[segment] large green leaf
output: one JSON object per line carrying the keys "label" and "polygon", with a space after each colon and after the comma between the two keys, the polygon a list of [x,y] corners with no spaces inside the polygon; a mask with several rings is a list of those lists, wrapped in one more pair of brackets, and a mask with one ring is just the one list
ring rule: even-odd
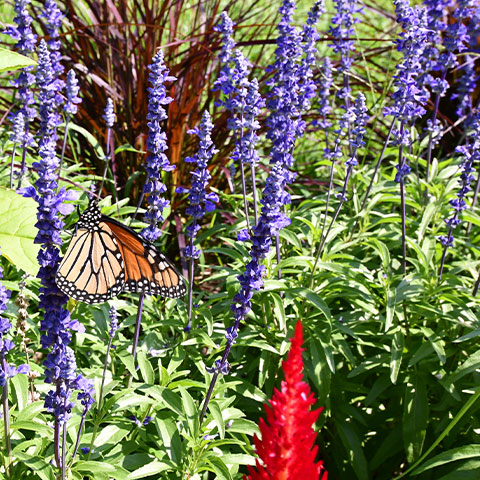
{"label": "large green leaf", "polygon": [[37,233],[35,226],[36,220],[36,204],[34,200],[30,198],[24,198],[12,190],[0,189],[0,239],[1,253],[20,269],[32,275],[36,275],[38,271],[37,255],[40,247],[34,243],[34,239]]}
{"label": "large green leaf", "polygon": [[26,67],[36,65],[36,62],[28,57],[25,56],[13,51],[0,47],[0,72],[9,71],[14,71]]}

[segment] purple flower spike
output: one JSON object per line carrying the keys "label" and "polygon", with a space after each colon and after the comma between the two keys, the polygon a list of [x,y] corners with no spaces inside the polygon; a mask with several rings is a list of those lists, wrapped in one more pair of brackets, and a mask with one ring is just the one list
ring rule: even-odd
{"label": "purple flower spike", "polygon": [[447,235],[437,237],[443,246],[443,250],[439,272],[439,280],[442,277],[446,254],[448,247],[453,246],[453,231],[461,222],[459,216],[461,212],[467,208],[465,197],[471,189],[471,182],[475,179],[472,174],[474,170],[474,165],[480,164],[480,113],[477,113],[473,118],[471,130],[466,134],[470,141],[470,145],[462,146],[457,147],[456,151],[462,155],[461,166],[461,174],[459,180],[460,187],[456,198],[449,201],[450,205],[453,211],[453,215],[444,221],[449,228]]}
{"label": "purple flower spike", "polygon": [[[36,115],[36,111],[34,107],[34,98],[32,87],[35,82],[35,76],[31,73],[34,66],[21,69],[18,77],[10,82],[14,87],[18,89],[18,97],[19,111],[11,113],[10,118],[13,124],[19,126],[20,120],[16,120],[16,116],[20,114],[23,116],[24,127],[23,128],[24,133],[20,144],[23,150],[22,166],[19,176],[19,187],[26,170],[26,165],[25,158],[26,148],[33,144],[33,136],[29,131],[29,122],[34,119]],[[32,31],[31,27],[32,19],[28,12],[28,8],[30,4],[30,0],[15,0],[14,5],[14,10],[17,14],[14,20],[16,26],[10,26],[4,32],[17,41],[15,46],[18,52],[26,56],[30,56],[34,52],[37,37]],[[13,170],[10,176],[13,182]]]}
{"label": "purple flower spike", "polygon": [[50,56],[46,43],[43,39],[39,45],[37,78],[40,120],[39,141],[39,160],[33,164],[37,171],[39,177],[34,186],[22,190],[23,195],[35,199],[38,205],[36,226],[38,230],[35,242],[42,245],[37,258],[40,266],[38,276],[41,282],[39,307],[45,311],[39,327],[43,332],[41,339],[42,347],[50,351],[45,361],[46,371],[46,382],[54,384],[55,388],[48,393],[45,402],[46,408],[55,415],[56,424],[61,424],[69,419],[72,406],[71,397],[73,390],[78,389],[81,376],[75,374],[76,366],[74,353],[68,346],[72,337],[72,331],[84,331],[84,327],[70,317],[70,313],[64,306],[68,299],[56,286],[55,277],[60,260],[60,252],[58,247],[61,243],[60,232],[65,225],[57,214],[66,215],[74,209],[73,205],[62,204],[67,200],[73,200],[77,196],[72,192],[66,192],[63,187],[57,192],[58,171],[59,161],[55,152],[58,117],[55,100],[54,78]]}
{"label": "purple flower spike", "polygon": [[235,145],[231,158],[230,175],[234,177],[236,170],[236,165],[240,166],[245,216],[248,228],[250,228],[248,199],[247,198],[247,188],[245,178],[245,165],[250,165],[255,221],[256,223],[258,217],[257,198],[255,176],[255,165],[258,159],[255,149],[258,138],[255,131],[261,128],[256,118],[264,103],[258,91],[258,83],[255,79],[250,82],[249,78],[251,69],[251,64],[238,49],[234,51],[235,43],[232,38],[233,30],[233,23],[227,14],[223,11],[219,24],[214,28],[222,34],[222,51],[220,57],[222,64],[219,76],[214,85],[214,90],[220,90],[223,94],[224,98],[217,101],[216,105],[224,106],[231,114],[227,124],[233,134]]}
{"label": "purple flower spike", "polygon": [[106,106],[103,114],[102,117],[104,120],[107,127],[107,128],[112,129],[114,125],[116,120],[116,116],[114,112],[114,106],[113,101],[110,97],[109,99],[108,97]]}
{"label": "purple flower spike", "polygon": [[198,151],[194,156],[185,158],[186,162],[196,163],[197,167],[192,173],[192,185],[190,189],[179,187],[176,190],[177,193],[184,193],[188,192],[189,205],[186,210],[187,215],[192,216],[193,220],[186,230],[190,238],[190,245],[185,248],[185,258],[198,258],[200,251],[193,246],[193,240],[200,228],[198,221],[208,212],[213,211],[218,200],[218,196],[214,193],[207,193],[207,186],[211,177],[207,167],[210,160],[217,151],[211,139],[211,134],[213,126],[209,112],[205,111],[199,126],[189,131],[188,133],[197,135],[200,140],[200,146]]}
{"label": "purple flower spike", "polygon": [[461,69],[464,72],[458,81],[456,93],[452,94],[451,99],[453,100],[457,99],[458,105],[456,112],[457,116],[460,117],[467,115],[472,111],[473,105],[473,100],[472,96],[478,83],[479,77],[476,75],[474,59],[469,55],[464,55],[464,63]]}
{"label": "purple flower spike", "polygon": [[337,71],[342,74],[344,79],[342,87],[338,93],[338,97],[344,99],[347,107],[349,106],[349,99],[351,94],[350,85],[348,79],[348,74],[353,64],[353,59],[350,53],[354,48],[354,40],[355,32],[353,26],[360,21],[355,15],[361,12],[362,8],[357,6],[357,0],[334,0],[336,13],[332,19],[332,22],[335,26],[330,27],[329,33],[333,38],[333,42],[330,46],[332,47],[334,52],[340,54],[340,64]]}
{"label": "purple flower spike", "polygon": [[118,330],[118,317],[116,307],[112,306],[109,311],[110,324],[109,337],[113,339],[117,330]]}
{"label": "purple flower spike", "polygon": [[19,111],[15,117],[13,123],[12,132],[10,136],[10,140],[15,144],[22,145],[23,143],[25,132],[25,119],[22,111]]}
{"label": "purple flower spike", "polygon": [[250,252],[251,261],[247,265],[244,273],[237,277],[240,284],[240,289],[234,297],[231,305],[234,321],[233,325],[226,330],[227,343],[222,358],[215,361],[213,367],[207,369],[207,371],[214,374],[206,397],[204,401],[200,418],[202,419],[205,413],[217,378],[219,374],[225,375],[229,373],[230,366],[227,360],[230,350],[238,335],[238,330],[240,323],[250,311],[252,307],[251,300],[255,291],[260,290],[264,284],[265,266],[261,265],[262,260],[268,255],[274,238],[278,231],[288,225],[290,221],[283,212],[286,179],[283,165],[277,163],[272,168],[262,195],[262,208],[258,223],[253,229],[252,246]]}
{"label": "purple flower spike", "polygon": [[235,42],[233,39],[233,30],[234,24],[226,12],[222,12],[220,22],[213,29],[221,34],[221,38],[222,48],[219,57],[222,67],[219,76],[214,84],[214,90],[221,90],[224,95],[229,95],[233,88],[231,80],[232,74],[230,64],[235,46]]}
{"label": "purple flower spike", "polygon": [[407,127],[414,124],[417,118],[425,115],[425,106],[429,96],[428,91],[422,86],[418,84],[418,76],[423,71],[422,62],[425,49],[428,45],[428,40],[430,33],[425,9],[420,7],[411,8],[407,0],[394,0],[398,21],[404,30],[400,35],[397,45],[398,50],[403,53],[403,60],[397,67],[394,84],[395,90],[392,96],[394,102],[393,106],[385,108],[384,112],[385,116],[392,116],[395,120],[400,122],[399,128],[392,128],[393,144],[400,146],[400,152],[395,181],[403,184],[405,178],[410,171],[410,167],[406,164],[402,151],[402,147],[411,145],[411,136]]}
{"label": "purple flower spike", "polygon": [[207,186],[211,176],[207,168],[210,160],[218,151],[215,147],[211,138],[213,126],[209,112],[205,111],[199,126],[189,131],[188,133],[197,135],[200,140],[199,151],[194,155],[185,159],[186,162],[196,163],[197,167],[192,173],[192,185],[190,189],[180,187],[176,189],[177,193],[188,193],[189,206],[186,209],[186,214],[192,216],[192,223],[187,226],[186,231],[189,238],[189,242],[184,251],[184,258],[189,259],[189,272],[188,311],[188,321],[184,330],[188,332],[191,328],[193,301],[194,260],[200,256],[201,250],[194,246],[194,239],[200,228],[199,221],[207,212],[211,212],[215,209],[215,205],[219,200],[218,196],[213,192],[207,193]]}
{"label": "purple flower spike", "polygon": [[[302,36],[302,47],[304,56],[298,70],[298,74],[300,81],[298,103],[298,111],[306,111],[310,109],[310,100],[315,96],[317,87],[313,79],[313,74],[312,67],[316,60],[317,49],[316,44],[320,37],[316,28],[318,22],[320,17],[325,11],[324,0],[316,0],[308,14],[308,19],[306,23],[303,27]],[[303,122],[299,125],[302,125],[300,135],[303,133],[304,126]]]}
{"label": "purple flower spike", "polygon": [[17,15],[14,19],[16,26],[9,26],[3,33],[10,35],[15,40],[17,40],[16,47],[19,52],[25,55],[27,55],[34,52],[36,43],[37,35],[32,32],[31,25],[33,20],[28,11],[31,0],[15,0],[14,5],[14,10]]}
{"label": "purple flower spike", "polygon": [[[277,39],[277,45],[274,64],[267,69],[275,72],[269,83],[272,87],[267,104],[268,109],[272,112],[267,121],[268,130],[267,138],[271,140],[273,145],[270,155],[272,164],[278,163],[286,168],[292,168],[294,160],[292,154],[295,143],[299,113],[298,109],[299,101],[299,89],[298,62],[302,53],[301,46],[301,35],[291,23],[295,7],[295,1],[285,0],[280,8],[281,19],[277,28],[279,35]],[[289,175],[288,181],[293,180]]]}
{"label": "purple flower spike", "polygon": [[66,88],[66,101],[64,106],[64,110],[67,114],[74,115],[77,113],[78,109],[77,105],[82,102],[78,95],[80,88],[74,70],[70,70],[67,75]]}
{"label": "purple flower spike", "polygon": [[150,225],[142,231],[143,238],[151,242],[156,241],[161,234],[158,224],[163,221],[163,211],[170,203],[163,195],[166,191],[166,187],[161,180],[161,170],[168,172],[174,170],[175,166],[170,164],[165,152],[168,148],[166,134],[162,131],[161,124],[168,116],[164,107],[174,100],[167,95],[165,84],[174,81],[175,77],[169,75],[169,71],[164,62],[163,52],[159,50],[155,55],[149,68],[150,72],[149,79],[151,85],[148,89],[149,95],[147,120],[148,130],[147,148],[149,152],[145,166],[147,173],[147,178],[144,189],[149,207],[145,215],[145,219]]}
{"label": "purple flower spike", "polygon": [[52,68],[53,68],[55,77],[57,77],[64,72],[64,68],[60,62],[61,56],[60,51],[61,43],[59,39],[60,29],[63,22],[64,15],[60,10],[55,0],[46,0],[44,6],[43,13],[40,15],[45,19],[46,25],[50,38],[48,42],[49,49],[51,53],[52,63]]}

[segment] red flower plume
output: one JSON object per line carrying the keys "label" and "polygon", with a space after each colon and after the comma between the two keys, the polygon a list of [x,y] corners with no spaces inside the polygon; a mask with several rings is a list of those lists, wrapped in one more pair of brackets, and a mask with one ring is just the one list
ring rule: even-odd
{"label": "red flower plume", "polygon": [[309,410],[315,402],[315,398],[308,385],[303,379],[303,372],[302,347],[303,339],[301,322],[298,321],[287,360],[283,362],[282,366],[285,376],[285,380],[281,382],[281,391],[275,389],[270,405],[265,405],[267,422],[260,418],[259,426],[262,437],[261,441],[255,434],[254,441],[258,455],[262,462],[256,461],[256,469],[248,465],[250,480],[327,480],[328,474],[324,468],[322,461],[315,463],[318,446],[314,446],[315,434],[312,427],[323,409]]}

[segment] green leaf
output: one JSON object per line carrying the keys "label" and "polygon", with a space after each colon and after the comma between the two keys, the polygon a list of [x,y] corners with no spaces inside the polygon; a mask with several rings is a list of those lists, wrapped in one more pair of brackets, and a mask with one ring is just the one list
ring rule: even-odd
{"label": "green leaf", "polygon": [[184,412],[185,412],[190,431],[191,437],[197,437],[198,435],[199,425],[198,421],[199,415],[193,399],[186,389],[182,387],[179,387],[180,394],[181,394]]}
{"label": "green leaf", "polygon": [[19,452],[16,456],[17,459],[27,466],[42,480],[55,480],[55,476],[53,471],[53,467],[44,459],[37,456],[33,456],[29,454],[23,452]]}
{"label": "green leaf", "polygon": [[92,474],[92,477],[95,478],[98,473],[106,473],[110,477],[116,480],[129,480],[129,472],[119,465],[117,464],[113,465],[105,462],[87,461],[79,461],[72,466],[72,471],[83,472]]}
{"label": "green leaf", "polygon": [[89,131],[82,127],[70,121],[68,128],[81,134],[90,144],[93,148],[96,154],[99,159],[104,160],[105,158],[105,154],[101,144],[99,142]]}
{"label": "green leaf", "polygon": [[141,478],[152,476],[167,470],[176,471],[176,465],[169,461],[160,461],[156,459],[151,462],[132,472],[128,476],[128,480],[143,479]]}
{"label": "green leaf", "polygon": [[320,310],[324,314],[326,318],[330,320],[331,316],[329,308],[323,300],[318,294],[307,288],[294,288],[288,290],[288,296],[293,296],[294,298],[300,296],[304,298],[309,302]]}
{"label": "green leaf", "polygon": [[26,67],[33,66],[37,64],[34,60],[30,59],[30,58],[18,53],[7,49],[3,47],[0,47],[0,72],[10,71],[14,71]]}
{"label": "green leaf", "polygon": [[118,352],[117,356],[120,360],[125,366],[128,370],[131,375],[136,379],[138,379],[137,373],[134,360],[132,354],[125,350],[121,350],[123,351]]}
{"label": "green leaf", "polygon": [[356,478],[359,480],[368,480],[371,478],[368,471],[367,462],[363,452],[362,446],[359,438],[352,425],[346,422],[342,419],[338,419],[336,423],[340,437],[348,455],[348,458],[356,474]]}
{"label": "green leaf", "polygon": [[417,475],[430,469],[456,461],[461,460],[480,457],[480,444],[471,444],[448,450],[439,454],[426,462],[411,473],[413,475]]}
{"label": "green leaf", "polygon": [[0,244],[2,248],[1,253],[12,263],[18,268],[36,277],[39,268],[37,260],[39,246],[33,243],[37,234],[36,223],[37,204],[33,199],[23,197],[12,190],[0,189]]}
{"label": "green leaf", "polygon": [[146,383],[152,385],[155,383],[155,377],[154,370],[148,359],[144,351],[139,351],[137,357],[138,364],[143,378]]}
{"label": "green leaf", "polygon": [[12,386],[13,402],[17,404],[17,409],[22,412],[27,405],[28,401],[28,375],[22,374],[18,374],[13,377],[10,381]]}
{"label": "green leaf", "polygon": [[14,430],[27,430],[35,432],[40,434],[47,435],[51,434],[52,429],[48,425],[37,422],[31,421],[16,421],[10,426]]}
{"label": "green leaf", "polygon": [[404,336],[401,331],[397,331],[393,336],[391,347],[390,372],[390,378],[393,384],[395,384],[397,380],[401,365],[403,355],[404,343]]}
{"label": "green leaf", "polygon": [[171,413],[166,411],[158,413],[155,418],[155,423],[160,439],[159,444],[165,449],[170,460],[171,460],[179,465],[182,455],[182,443],[177,425],[171,417]]}
{"label": "green leaf", "polygon": [[222,413],[218,404],[215,400],[211,400],[208,406],[209,409],[217,425],[220,437],[222,440],[225,436],[225,424],[223,418]]}
{"label": "green leaf", "polygon": [[180,348],[176,348],[170,360],[169,364],[167,368],[167,372],[171,375],[175,370],[177,370],[183,361],[185,357],[185,350],[184,350]]}
{"label": "green leaf", "polygon": [[173,411],[181,417],[183,418],[185,416],[184,411],[182,407],[182,402],[179,396],[174,392],[168,388],[164,387],[157,386],[148,389],[147,394],[151,396],[156,400],[160,400],[164,403],[166,407]]}
{"label": "green leaf", "polygon": [[403,427],[403,438],[405,451],[407,455],[408,463],[412,463],[418,459],[422,452],[424,442],[429,419],[429,413],[428,400],[426,386],[426,379],[424,375],[418,373],[413,375],[406,388],[404,400]]}
{"label": "green leaf", "polygon": [[150,405],[154,403],[151,399],[145,396],[136,394],[132,392],[123,395],[116,399],[115,403],[111,410],[113,412],[118,411],[122,411],[134,407],[139,407],[146,406]]}
{"label": "green leaf", "polygon": [[221,458],[213,455],[209,455],[206,461],[212,467],[215,472],[217,479],[222,480],[232,480],[232,477],[227,467]]}
{"label": "green leaf", "polygon": [[95,448],[101,450],[110,448],[118,443],[122,440],[129,434],[132,429],[134,424],[132,422],[120,421],[117,420],[115,424],[110,424],[106,426],[101,429],[99,434],[95,440]]}

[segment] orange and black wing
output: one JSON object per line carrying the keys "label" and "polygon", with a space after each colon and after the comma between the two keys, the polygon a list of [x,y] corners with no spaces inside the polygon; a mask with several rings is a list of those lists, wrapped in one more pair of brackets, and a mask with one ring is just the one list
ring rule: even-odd
{"label": "orange and black wing", "polygon": [[103,216],[99,226],[105,229],[104,225],[110,229],[121,253],[124,262],[125,282],[124,291],[140,292],[172,298],[178,298],[186,294],[185,282],[170,261],[151,244],[140,237],[135,231],[108,217]]}
{"label": "orange and black wing", "polygon": [[59,289],[67,295],[77,300],[90,304],[104,302],[117,295],[125,289],[125,272],[122,251],[119,247],[112,232],[108,226],[104,225],[100,228],[78,228],[57,271],[56,282]]}

